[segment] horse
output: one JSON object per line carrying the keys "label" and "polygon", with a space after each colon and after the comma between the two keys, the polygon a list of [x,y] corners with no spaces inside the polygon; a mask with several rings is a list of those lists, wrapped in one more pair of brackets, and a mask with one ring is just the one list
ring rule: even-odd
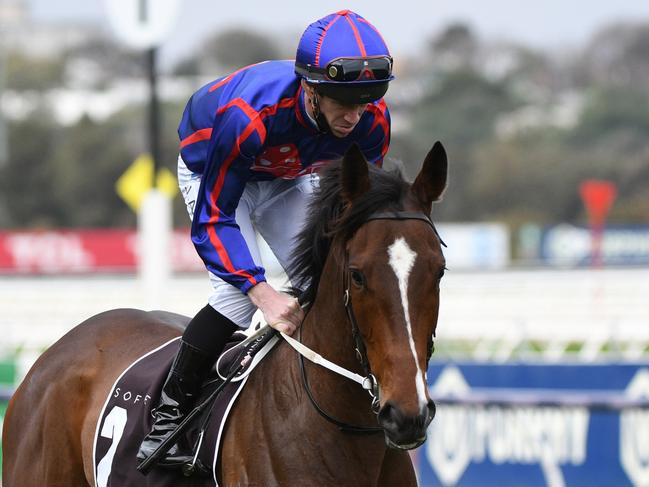
{"label": "horse", "polygon": [[[415,471],[407,450],[422,444],[435,411],[426,386],[426,371],[437,325],[440,281],[445,270],[442,242],[429,217],[433,203],[440,199],[447,183],[447,155],[438,141],[427,155],[412,185],[397,171],[385,171],[368,164],[356,146],[322,172],[319,188],[308,210],[305,226],[296,241],[292,271],[296,281],[296,291],[306,316],[295,338],[339,366],[364,376],[371,383],[370,394],[360,385],[304,359],[282,340],[250,376],[225,426],[217,481],[219,486],[417,486]],[[120,309],[100,313],[74,328],[40,356],[17,389],[7,408],[3,434],[3,486],[94,486],[93,443],[100,410],[119,374],[140,356],[181,334],[190,318],[169,312]]]}

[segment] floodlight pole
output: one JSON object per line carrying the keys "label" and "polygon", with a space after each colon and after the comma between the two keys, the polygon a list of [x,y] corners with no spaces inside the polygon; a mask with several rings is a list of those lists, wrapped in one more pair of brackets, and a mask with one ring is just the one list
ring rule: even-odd
{"label": "floodlight pole", "polygon": [[149,110],[148,137],[149,149],[153,163],[153,176],[152,187],[155,187],[156,178],[160,167],[160,114],[157,87],[157,47],[154,46],[147,49],[146,53],[149,88]]}
{"label": "floodlight pole", "polygon": [[171,215],[171,199],[163,194],[157,187],[157,177],[161,164],[160,129],[162,125],[157,92],[158,78],[156,66],[158,47],[164,39],[171,25],[170,20],[180,4],[180,0],[104,0],[107,2],[109,17],[117,33],[126,44],[135,49],[145,49],[144,55],[146,60],[149,92],[149,99],[147,119],[147,148],[153,162],[152,178],[149,191],[145,194],[138,212],[138,271],[146,299],[147,307],[155,309],[165,304],[165,293],[171,273],[170,250],[172,222]]}
{"label": "floodlight pole", "polygon": [[163,306],[165,293],[171,274],[170,252],[172,223],[171,218],[171,200],[157,188],[157,177],[160,167],[160,114],[157,90],[157,75],[156,62],[157,46],[152,46],[146,50],[148,73],[149,95],[148,126],[148,142],[150,154],[153,162],[151,189],[145,196],[138,217],[140,244],[139,272],[144,287],[146,307],[150,309],[155,309]]}
{"label": "floodlight pole", "polygon": [[6,70],[7,63],[6,62],[6,57],[4,43],[0,44],[0,167],[7,163],[9,158],[8,153],[8,146],[7,125],[5,120],[1,102],[3,93],[5,88]]}

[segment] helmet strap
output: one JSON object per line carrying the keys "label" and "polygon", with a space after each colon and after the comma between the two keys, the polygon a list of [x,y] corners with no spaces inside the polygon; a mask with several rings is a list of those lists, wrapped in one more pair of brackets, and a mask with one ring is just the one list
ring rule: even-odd
{"label": "helmet strap", "polygon": [[317,88],[318,87],[314,87],[314,93],[313,97],[310,97],[310,101],[316,123],[319,131],[325,133],[329,132],[330,128],[327,121],[325,116],[321,112],[319,104],[319,94]]}

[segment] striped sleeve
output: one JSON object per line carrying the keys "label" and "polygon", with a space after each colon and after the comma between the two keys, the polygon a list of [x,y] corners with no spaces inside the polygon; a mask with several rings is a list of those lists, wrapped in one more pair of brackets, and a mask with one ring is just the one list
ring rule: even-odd
{"label": "striped sleeve", "polygon": [[[242,99],[236,99],[217,110],[215,120],[209,135],[206,161],[200,190],[192,223],[192,240],[197,251],[209,271],[238,288],[244,293],[258,283],[265,280],[264,269],[255,265],[249,250],[235,219],[235,211],[250,175],[249,169],[264,143],[266,131],[258,113],[254,110]],[[203,129],[183,139],[188,141],[187,145],[204,142],[208,132]]]}
{"label": "striped sleeve", "polygon": [[368,162],[381,167],[385,156],[388,152],[391,132],[391,124],[389,111],[385,103],[382,99],[375,104],[368,105],[367,110],[373,117],[367,135],[359,141],[360,148]]}

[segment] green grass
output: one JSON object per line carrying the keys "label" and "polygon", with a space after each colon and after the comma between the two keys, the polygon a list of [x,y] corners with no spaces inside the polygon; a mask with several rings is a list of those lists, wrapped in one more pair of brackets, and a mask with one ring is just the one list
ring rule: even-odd
{"label": "green grass", "polygon": [[[0,436],[1,436],[3,421],[4,423],[4,417],[7,406],[7,402],[2,401],[4,402],[0,402]],[[0,442],[0,474],[2,471],[2,446]]]}
{"label": "green grass", "polygon": [[[497,356],[503,343],[498,340],[485,342],[478,340],[436,340],[434,359],[472,359],[476,353],[480,349],[480,354],[488,357]],[[548,341],[536,340],[524,340],[516,345],[510,352],[510,359],[532,359],[536,357],[542,358],[552,344]],[[598,352],[601,357],[622,357],[628,345],[615,341],[609,341],[602,344]],[[567,359],[578,359],[586,343],[578,341],[572,341],[564,345],[563,357]],[[649,344],[642,349],[642,359],[649,359]]]}

